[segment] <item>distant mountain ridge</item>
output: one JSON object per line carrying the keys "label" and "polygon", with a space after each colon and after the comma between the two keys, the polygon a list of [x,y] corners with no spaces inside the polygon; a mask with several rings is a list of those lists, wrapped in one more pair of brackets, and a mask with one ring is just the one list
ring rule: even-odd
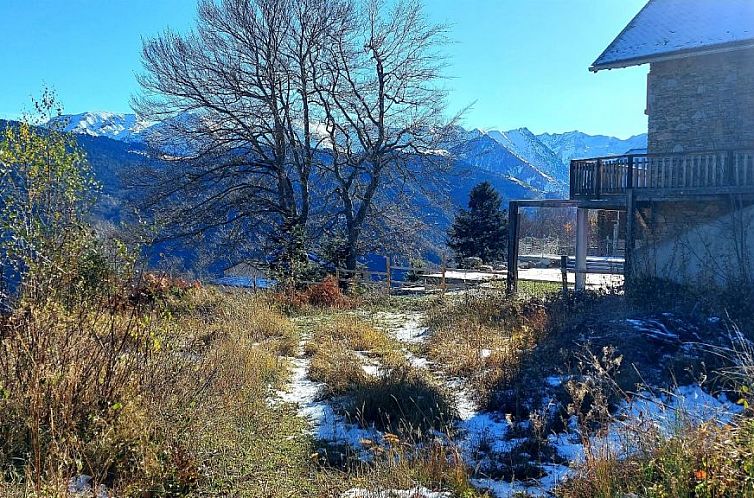
{"label": "distant mountain ridge", "polygon": [[[533,197],[556,196],[566,192],[569,180],[569,163],[572,158],[591,157],[622,154],[632,150],[646,149],[647,137],[644,133],[624,140],[604,135],[590,135],[577,131],[562,133],[546,133],[535,135],[525,127],[506,131],[473,129],[464,131],[463,141],[450,149],[463,168],[470,171],[471,176],[479,176],[483,170],[486,176],[492,175],[525,188]],[[157,124],[139,120],[136,114],[103,112],[86,112],[78,114],[59,116],[52,121],[66,131],[94,137],[103,137],[132,144],[143,144],[149,132]]]}
{"label": "distant mountain ridge", "polygon": [[127,113],[95,112],[85,112],[80,114],[68,115],[62,115],[54,118],[50,121],[50,125],[54,125],[67,132],[98,137],[103,137],[130,143],[139,143],[144,141],[146,131],[154,124],[137,119],[137,114]]}
{"label": "distant mountain ridge", "polygon": [[624,154],[632,150],[645,150],[647,146],[647,133],[632,136],[627,139],[619,139],[615,137],[600,135],[589,135],[578,130],[557,134],[544,133],[536,136],[540,141],[551,150],[566,164],[573,159]]}

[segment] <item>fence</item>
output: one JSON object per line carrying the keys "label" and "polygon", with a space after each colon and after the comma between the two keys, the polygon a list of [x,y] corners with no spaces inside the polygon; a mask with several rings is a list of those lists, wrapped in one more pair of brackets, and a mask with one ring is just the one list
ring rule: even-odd
{"label": "fence", "polygon": [[[477,269],[452,268],[445,264],[418,267],[394,265],[389,257],[385,257],[385,270],[374,270],[363,268],[352,270],[337,267],[332,274],[342,286],[354,286],[390,295],[405,294],[428,294],[452,291],[476,289],[505,290],[508,273],[507,268],[483,266]],[[519,260],[518,281],[541,282],[559,284],[564,282],[567,287],[574,283],[567,277],[576,273],[574,257],[566,255],[557,255],[550,258],[550,264],[545,266],[532,266],[527,262]],[[620,276],[623,272],[623,258],[589,256],[587,263],[587,273],[608,276]],[[275,281],[258,277],[226,276],[218,284],[260,290],[274,285]],[[299,284],[314,285],[321,283],[317,281],[300,281]]]}
{"label": "fence", "polygon": [[571,199],[581,198],[596,199],[606,196],[626,194],[627,188],[665,190],[682,190],[687,189],[713,192],[723,188],[754,188],[754,151],[714,151],[684,154],[644,154],[573,160],[570,167]]}

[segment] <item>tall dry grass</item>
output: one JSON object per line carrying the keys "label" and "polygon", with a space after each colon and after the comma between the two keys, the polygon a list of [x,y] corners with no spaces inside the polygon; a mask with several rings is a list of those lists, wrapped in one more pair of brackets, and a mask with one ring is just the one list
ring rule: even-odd
{"label": "tall dry grass", "polygon": [[[197,289],[177,301],[150,308],[97,306],[68,308],[53,302],[23,306],[3,320],[0,362],[0,464],[7,478],[17,481],[26,492],[42,496],[65,496],[69,479],[82,474],[92,476],[93,485],[103,484],[120,496],[183,494],[199,489],[213,477],[206,465],[222,439],[236,436],[238,418],[251,418],[274,387],[280,387],[288,375],[284,355],[297,343],[294,327],[270,304],[246,295],[222,295],[214,290]],[[209,442],[202,434],[208,431],[216,438]]]}

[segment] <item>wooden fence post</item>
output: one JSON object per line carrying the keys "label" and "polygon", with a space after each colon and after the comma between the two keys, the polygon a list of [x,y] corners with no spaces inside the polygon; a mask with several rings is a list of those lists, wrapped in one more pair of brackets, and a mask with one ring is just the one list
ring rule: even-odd
{"label": "wooden fence post", "polygon": [[442,261],[441,274],[441,294],[444,296],[446,289],[446,257],[443,253]]}
{"label": "wooden fence post", "polygon": [[519,244],[520,223],[519,206],[517,202],[512,201],[509,203],[508,218],[508,237],[507,278],[507,292],[510,294],[516,294],[518,286],[518,266]]}
{"label": "wooden fence post", "polygon": [[567,297],[568,291],[567,266],[568,255],[561,255],[560,259],[562,286],[563,298]]}

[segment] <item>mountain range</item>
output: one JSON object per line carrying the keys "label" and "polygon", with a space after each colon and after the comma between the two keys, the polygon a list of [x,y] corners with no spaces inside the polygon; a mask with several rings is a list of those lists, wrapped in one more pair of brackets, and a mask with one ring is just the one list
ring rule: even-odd
{"label": "mountain range", "polygon": [[[568,190],[569,162],[572,158],[614,155],[633,150],[646,148],[647,134],[637,135],[624,140],[609,136],[591,135],[577,131],[562,133],[547,133],[536,135],[525,127],[506,131],[474,129],[463,131],[461,142],[450,149],[459,164],[458,170],[472,177],[483,177],[492,181],[505,198],[516,196],[529,197],[559,197]],[[136,146],[144,143],[148,134],[157,124],[141,120],[134,114],[122,114],[106,112],[86,112],[81,114],[65,115],[54,118],[55,124],[67,131],[82,135],[107,138]]]}
{"label": "mountain range", "polygon": [[[453,159],[447,178],[445,193],[455,208],[465,207],[470,190],[480,182],[487,181],[502,195],[505,207],[510,199],[567,198],[569,178],[569,162],[572,158],[614,155],[646,148],[647,134],[637,135],[624,140],[600,135],[595,136],[576,131],[558,134],[548,133],[536,135],[525,127],[506,131],[491,129],[460,129],[457,140],[446,151]],[[160,133],[162,124],[143,122],[134,114],[121,114],[106,112],[88,112],[79,114],[58,116],[49,124],[76,134],[78,143],[86,152],[96,178],[103,187],[94,211],[94,221],[103,230],[114,230],[129,212],[128,205],[138,203],[142,192],[127,185],[127,178],[143,167],[162,167],[165,163],[152,155],[145,141],[150,133]],[[421,207],[433,229],[426,236],[427,247],[441,247],[447,230],[452,220],[454,209],[436,205],[433,200],[417,192],[416,205]],[[199,249],[177,242],[154,248],[154,254],[170,254],[176,257],[184,271],[217,273],[224,263],[213,260],[200,271],[196,264]],[[0,120],[0,130],[11,123]]]}

